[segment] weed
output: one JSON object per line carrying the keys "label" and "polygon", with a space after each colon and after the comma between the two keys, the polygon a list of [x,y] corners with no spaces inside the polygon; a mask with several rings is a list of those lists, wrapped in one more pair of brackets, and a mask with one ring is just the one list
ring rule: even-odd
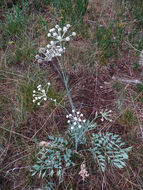
{"label": "weed", "polygon": [[133,67],[134,71],[139,71],[140,68],[140,64],[137,62],[133,62]]}
{"label": "weed", "polygon": [[63,26],[66,22],[72,22],[74,24],[77,22],[82,21],[82,18],[85,13],[86,13],[87,9],[88,1],[86,0],[73,0],[75,1],[69,0],[70,1],[62,0],[54,0],[51,2],[52,6],[56,8],[56,10],[58,17],[61,17],[61,22]]}
{"label": "weed", "polygon": [[141,1],[135,1],[133,4],[133,9],[134,17],[136,24],[137,25],[140,30],[141,28],[139,27],[143,25],[143,14],[142,16],[143,8],[143,2]]}
{"label": "weed", "polygon": [[130,110],[126,110],[125,113],[123,113],[119,119],[118,118],[119,123],[128,127],[135,127],[133,126],[137,125],[138,121],[137,123],[137,118],[134,113],[134,112]]}
{"label": "weed", "polygon": [[[65,42],[69,42],[76,33],[74,32],[70,35],[66,37],[65,35],[70,27],[70,24],[68,24],[62,28],[57,25],[53,28],[49,30],[48,36],[55,40],[53,40],[44,48],[39,49],[39,55],[35,55],[39,63],[50,61],[52,62],[53,58],[56,58],[58,63],[55,67],[59,75],[65,86],[66,91],[70,104],[72,111],[70,114],[65,108],[65,111],[69,113],[66,115],[68,125],[68,129],[65,137],[53,137],[49,136],[50,142],[43,141],[38,145],[42,147],[37,158],[36,166],[35,164],[31,170],[33,175],[39,174],[39,177],[45,178],[57,176],[59,180],[59,184],[63,181],[64,177],[65,170],[67,170],[69,166],[75,166],[76,162],[72,157],[76,158],[78,154],[81,163],[82,159],[86,160],[86,157],[84,157],[84,152],[89,156],[89,152],[93,155],[93,159],[97,162],[102,172],[105,172],[106,167],[107,163],[108,163],[120,169],[126,166],[125,161],[128,157],[128,153],[131,149],[131,147],[127,148],[122,148],[126,144],[122,142],[120,137],[111,133],[92,133],[92,138],[88,133],[96,130],[98,125],[95,121],[99,117],[101,122],[107,121],[112,122],[111,116],[112,118],[111,110],[106,109],[99,112],[99,114],[96,112],[95,118],[91,121],[84,119],[83,115],[80,111],[76,111],[74,106],[68,85],[68,78],[64,63],[60,58],[65,52]],[[48,83],[46,90],[40,85],[37,86],[37,92],[35,89],[33,92],[33,101],[39,106],[44,99],[45,102],[48,98],[47,94],[50,88],[50,83]],[[56,99],[49,98],[50,100],[55,102],[55,104],[58,104]],[[89,175],[86,175],[87,178]]]}
{"label": "weed", "polygon": [[38,21],[40,26],[42,30],[42,32],[45,31],[49,30],[48,29],[48,25],[47,21],[43,20],[41,15],[38,16],[39,21]]}
{"label": "weed", "polygon": [[23,14],[22,16],[22,11],[18,6],[14,6],[13,9],[13,13],[8,13],[6,17],[6,27],[3,23],[2,25],[3,33],[4,38],[7,38],[12,37],[13,39],[17,36],[20,36],[24,29],[24,25],[26,20],[24,16]]}
{"label": "weed", "polygon": [[29,4],[31,5],[36,9],[40,11],[42,11],[43,8],[49,5],[52,1],[53,0],[47,0],[49,1],[45,0],[31,0],[31,2]]}
{"label": "weed", "polygon": [[8,46],[8,49],[6,57],[6,61],[7,65],[19,65],[24,66],[29,65],[32,59],[34,58],[35,44],[28,41],[28,39],[23,42],[23,39],[22,39],[18,42],[14,42]]}
{"label": "weed", "polygon": [[103,50],[104,52],[104,56],[106,57],[110,57],[114,55],[114,56],[117,55],[119,45],[122,43],[122,35],[123,27],[118,24],[117,27],[114,23],[110,23],[108,27],[102,26],[98,24],[96,28],[96,34],[97,42],[99,49]]}
{"label": "weed", "polygon": [[137,84],[136,87],[137,87],[137,91],[138,93],[142,93],[143,91],[143,85],[141,84]]}
{"label": "weed", "polygon": [[24,46],[25,47],[16,47],[16,49],[14,53],[15,56],[13,58],[15,59],[12,61],[14,64],[18,64],[16,63],[20,64],[21,63],[22,65],[31,61],[34,57],[34,53],[35,47],[34,49],[33,44],[26,43]]}
{"label": "weed", "polygon": [[118,91],[122,91],[123,88],[123,84],[119,81],[115,81],[113,85],[113,88],[117,90]]}
{"label": "weed", "polygon": [[21,83],[18,88],[19,88],[17,91],[17,101],[20,103],[18,104],[22,106],[24,110],[31,111],[29,112],[33,111],[34,107],[33,102],[32,104],[31,99],[33,94],[33,90],[35,87],[35,85],[31,83],[25,84],[27,83],[23,84],[25,83]]}

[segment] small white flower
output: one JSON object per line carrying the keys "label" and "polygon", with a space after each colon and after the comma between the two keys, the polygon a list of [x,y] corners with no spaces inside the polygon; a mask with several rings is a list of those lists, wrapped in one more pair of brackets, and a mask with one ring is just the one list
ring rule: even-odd
{"label": "small white flower", "polygon": [[81,114],[79,113],[81,112],[77,112],[77,115]]}
{"label": "small white flower", "polygon": [[59,25],[57,25],[54,27],[58,29],[59,27]]}
{"label": "small white flower", "polygon": [[38,88],[42,87],[41,86],[41,84],[36,87]]}
{"label": "small white flower", "polygon": [[56,102],[56,99],[55,99],[52,101]]}
{"label": "small white flower", "polygon": [[81,112],[80,116],[83,117],[83,114]]}
{"label": "small white flower", "polygon": [[48,98],[44,98],[45,102],[47,99]]}
{"label": "small white flower", "polygon": [[68,37],[65,38],[66,41],[70,41],[70,38]]}
{"label": "small white flower", "polygon": [[54,37],[58,35],[57,34],[55,31],[53,34]]}
{"label": "small white flower", "polygon": [[67,123],[70,123],[70,120],[68,120]]}
{"label": "small white flower", "polygon": [[37,100],[33,100],[33,104],[35,101]]}
{"label": "small white flower", "polygon": [[37,95],[33,94],[33,97]]}
{"label": "small white flower", "polygon": [[50,86],[50,82],[48,82],[48,86]]}
{"label": "small white flower", "polygon": [[38,97],[39,101],[41,98],[42,97]]}
{"label": "small white flower", "polygon": [[63,29],[60,28],[58,28],[58,32],[59,32]]}
{"label": "small white flower", "polygon": [[83,126],[79,125],[78,128],[81,128]]}
{"label": "small white flower", "polygon": [[54,45],[54,41],[51,41],[50,44],[53,45]]}
{"label": "small white flower", "polygon": [[69,27],[72,25],[68,24],[66,26],[67,28],[71,28]]}
{"label": "small white flower", "polygon": [[74,117],[74,120],[77,121],[77,117]]}
{"label": "small white flower", "polygon": [[35,89],[34,91],[33,89],[33,93],[36,93]]}
{"label": "small white flower", "polygon": [[87,120],[83,120],[84,124],[86,121]]}
{"label": "small white flower", "polygon": [[48,33],[47,36],[50,37],[51,37],[51,33]]}
{"label": "small white flower", "polygon": [[63,32],[67,32],[68,28],[67,27],[63,27]]}
{"label": "small white flower", "polygon": [[103,116],[101,119],[102,123],[104,120]]}
{"label": "small white flower", "polygon": [[78,123],[75,122],[72,124],[76,125]]}
{"label": "small white flower", "polygon": [[38,102],[37,105],[40,105],[40,102]]}
{"label": "small white flower", "polygon": [[79,117],[79,122],[81,122],[81,119]]}
{"label": "small white flower", "polygon": [[72,114],[69,114],[69,117],[72,117]]}
{"label": "small white flower", "polygon": [[35,58],[38,59],[41,57],[38,55],[36,55]]}
{"label": "small white flower", "polygon": [[72,125],[71,129],[73,130],[74,128]]}
{"label": "small white flower", "polygon": [[66,115],[66,118],[69,118],[69,115]]}
{"label": "small white flower", "polygon": [[63,39],[61,38],[63,37],[59,36],[58,35],[57,40],[61,41]]}
{"label": "small white flower", "polygon": [[53,28],[48,31],[53,32],[55,31],[55,28]]}
{"label": "small white flower", "polygon": [[42,90],[43,93],[45,93],[45,90]]}
{"label": "small white flower", "polygon": [[48,48],[50,48],[52,46],[48,44],[47,47]]}
{"label": "small white flower", "polygon": [[73,108],[72,112],[74,113],[75,111]]}
{"label": "small white flower", "polygon": [[61,48],[60,47],[59,52],[63,52],[63,49]]}
{"label": "small white flower", "polygon": [[72,36],[76,36],[76,32],[72,32]]}
{"label": "small white flower", "polygon": [[38,63],[42,63],[42,60],[40,59],[38,59]]}

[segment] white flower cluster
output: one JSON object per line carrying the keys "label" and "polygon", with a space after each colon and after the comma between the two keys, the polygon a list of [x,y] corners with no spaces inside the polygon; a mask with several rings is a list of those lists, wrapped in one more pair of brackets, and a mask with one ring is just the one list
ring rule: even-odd
{"label": "white flower cluster", "polygon": [[86,121],[85,119],[81,119],[83,118],[83,114],[78,111],[77,112],[74,110],[72,110],[72,112],[73,114],[66,115],[67,120],[68,119],[67,123],[70,124],[72,131],[75,127],[78,128],[76,127],[81,128],[83,126]]}
{"label": "white flower cluster", "polygon": [[43,100],[46,101],[47,99],[47,94],[46,96],[49,86],[50,86],[50,82],[48,82],[48,86],[46,90],[41,87],[43,86],[39,85],[37,87],[37,91],[35,90],[33,90],[33,103],[35,103],[36,101],[37,105],[40,105]]}
{"label": "white flower cluster", "polygon": [[111,122],[112,122],[112,119],[109,118],[112,116],[111,112],[112,114],[112,110],[109,110],[108,112],[107,107],[104,111],[103,108],[100,112],[101,116],[101,121],[104,122],[102,121],[107,120]]}
{"label": "white flower cluster", "polygon": [[70,24],[68,24],[62,28],[61,29],[59,25],[54,26],[56,27],[51,29],[50,29],[48,34],[47,36],[51,38],[53,38],[53,39],[45,48],[41,48],[39,49],[39,53],[43,55],[43,56],[36,55],[36,57],[34,58],[38,59],[39,64],[40,63],[46,61],[51,61],[52,59],[52,58],[60,56],[65,52],[65,47],[63,47],[63,42],[69,42],[73,36],[76,36],[76,33],[74,32],[72,32],[72,34],[68,36],[65,36],[67,32],[70,27]]}

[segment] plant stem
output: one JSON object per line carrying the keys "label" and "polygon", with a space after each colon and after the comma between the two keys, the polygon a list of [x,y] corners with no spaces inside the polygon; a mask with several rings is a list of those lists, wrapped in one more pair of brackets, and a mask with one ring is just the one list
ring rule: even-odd
{"label": "plant stem", "polygon": [[[64,64],[64,59],[63,57],[62,64],[60,62],[58,58],[57,58],[62,74],[62,78],[65,86],[69,101],[70,101],[70,104],[73,111],[74,107],[73,102],[71,97],[69,87],[68,89],[68,84],[67,75]],[[58,73],[60,73],[59,71]]]}

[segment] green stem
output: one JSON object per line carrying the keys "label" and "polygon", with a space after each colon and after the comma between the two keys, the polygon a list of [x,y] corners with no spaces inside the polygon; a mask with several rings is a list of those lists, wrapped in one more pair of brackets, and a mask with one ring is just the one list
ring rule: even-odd
{"label": "green stem", "polygon": [[67,75],[64,64],[64,60],[63,58],[62,65],[61,64],[58,58],[57,59],[62,72],[62,78],[65,86],[69,101],[70,101],[71,107],[73,111],[74,107],[73,102],[71,97],[69,87],[68,89],[68,84]]}

